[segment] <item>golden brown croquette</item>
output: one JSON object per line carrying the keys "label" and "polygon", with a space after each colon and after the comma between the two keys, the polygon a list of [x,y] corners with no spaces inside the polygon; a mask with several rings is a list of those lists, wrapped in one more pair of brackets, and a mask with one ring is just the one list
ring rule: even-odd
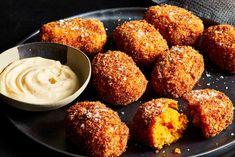
{"label": "golden brown croquette", "polygon": [[221,69],[226,70],[227,70],[232,73],[235,73],[235,27],[226,24],[222,24],[222,25],[211,26],[203,33],[202,42],[202,50],[211,60],[213,62],[218,65]]}
{"label": "golden brown croquette", "polygon": [[131,133],[133,134],[133,138],[151,147],[155,148],[159,150],[163,148],[164,145],[169,145],[174,142],[178,140],[182,135],[184,130],[186,129],[188,121],[187,117],[183,114],[178,112],[178,106],[177,101],[170,99],[164,98],[160,98],[158,99],[154,99],[143,104],[139,107],[134,117],[133,122],[133,127]]}
{"label": "golden brown croquette", "polygon": [[209,138],[214,136],[218,134],[226,128],[232,123],[233,119],[233,105],[231,101],[224,93],[211,89],[202,89],[200,90],[194,90],[190,93],[186,94],[183,98],[187,103],[189,107],[189,109],[193,118],[193,124],[201,129],[204,136],[204,137]]}
{"label": "golden brown croquette", "polygon": [[99,102],[92,102],[87,101],[83,102],[79,102],[72,106],[68,109],[65,118],[65,123],[66,135],[68,139],[80,149],[84,150],[89,156],[96,157],[116,157],[121,155],[126,149],[129,134],[129,130],[127,126],[123,123],[121,121],[117,113],[112,110],[108,108],[103,104]]}
{"label": "golden brown croquette", "polygon": [[153,6],[148,8],[144,15],[144,19],[148,22],[154,25],[155,27],[162,35],[167,41],[169,45],[173,46],[174,45],[186,45],[193,46],[199,39],[204,29],[203,23],[201,19],[194,15],[189,11],[185,9],[175,6],[168,5],[164,4],[165,5],[161,5]]}
{"label": "golden brown croquette", "polygon": [[149,67],[155,63],[155,62],[161,54],[165,53],[165,52],[168,48],[166,40],[162,37],[160,33],[151,25],[144,20],[136,20],[134,21],[124,22],[124,23],[116,28],[113,32],[113,37],[116,45],[118,49],[126,53],[131,56],[136,63],[141,66],[145,66]]}
{"label": "golden brown croquette", "polygon": [[194,86],[200,78],[204,70],[204,66],[203,57],[200,53],[192,48],[193,47],[187,46],[173,46],[169,51],[169,52],[164,55],[160,58],[158,64],[157,62],[155,66],[151,76],[151,81],[153,88],[157,94],[168,97],[173,98],[171,97],[176,98],[180,97],[184,94],[191,91]]}
{"label": "golden brown croquette", "polygon": [[102,22],[96,19],[91,19],[73,18],[75,19],[62,20],[45,24],[41,27],[39,35],[39,39],[42,41],[59,43],[71,46],[79,49],[86,53],[88,55],[93,55],[103,51],[103,48],[107,40],[107,37],[106,32],[104,26]]}
{"label": "golden brown croquette", "polygon": [[92,76],[94,85],[100,98],[109,103],[119,105],[126,105],[139,99],[145,91],[147,85],[147,81],[145,77],[137,66],[131,57],[124,53],[119,51],[109,51],[101,55],[101,53],[96,56],[92,62]]}

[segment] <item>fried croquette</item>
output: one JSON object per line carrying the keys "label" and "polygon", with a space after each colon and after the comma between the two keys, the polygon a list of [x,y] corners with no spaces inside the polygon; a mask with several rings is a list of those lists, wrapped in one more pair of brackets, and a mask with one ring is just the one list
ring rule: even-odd
{"label": "fried croquette", "polygon": [[172,46],[177,45],[186,45],[191,46],[195,45],[198,41],[204,29],[203,23],[201,19],[194,15],[189,11],[183,8],[178,7],[164,4],[165,5],[161,5],[153,6],[148,8],[144,15],[144,19],[148,22],[154,25],[157,30],[161,33],[163,37],[167,40],[168,44]]}
{"label": "fried croquette", "polygon": [[232,73],[235,73],[235,27],[234,27],[230,25],[224,24],[222,25],[211,26],[203,33],[202,40],[202,50],[211,60],[213,62],[218,65],[221,69],[226,70]]}
{"label": "fried croquette", "polygon": [[96,55],[92,62],[92,72],[93,82],[97,92],[98,96],[105,101],[112,104],[119,105],[126,105],[137,100],[142,96],[146,89],[147,83],[148,82],[145,77],[141,71],[136,65],[132,58],[126,54],[122,52],[118,51],[108,51],[105,53]]}
{"label": "fried croquette", "polygon": [[158,94],[162,96],[177,98],[182,96],[184,94],[191,91],[194,86],[198,81],[201,77],[202,74],[204,70],[204,65],[203,56],[191,47],[189,46],[173,46],[169,51],[169,52],[162,56],[156,64],[153,71],[151,75],[151,81],[154,91]]}
{"label": "fried croquette", "polygon": [[204,89],[200,90],[194,90],[190,93],[187,94],[183,96],[183,98],[187,103],[189,107],[189,109],[193,118],[193,124],[201,129],[203,134],[205,138],[209,138],[217,135],[231,124],[233,120],[233,105],[231,101],[224,93],[211,89]]}
{"label": "fried croquette", "polygon": [[164,145],[169,145],[174,142],[178,140],[182,135],[184,130],[186,129],[188,121],[187,116],[183,114],[178,112],[178,106],[177,101],[170,99],[164,98],[160,98],[158,99],[154,99],[143,104],[139,107],[133,119],[133,125],[131,133],[133,134],[134,139],[143,143],[151,147],[155,148],[159,150],[163,148]]}
{"label": "fried croquette", "polygon": [[126,22],[116,28],[113,32],[113,37],[116,45],[118,49],[130,55],[137,64],[137,65],[150,67],[156,61],[159,56],[165,52],[168,48],[167,42],[155,28],[144,20],[134,20],[136,21],[132,21]]}
{"label": "fried croquette", "polygon": [[102,22],[96,19],[91,19],[73,18],[75,19],[62,20],[45,24],[41,27],[39,35],[39,39],[42,41],[59,43],[71,46],[79,49],[86,53],[88,55],[93,55],[103,51],[103,48],[107,40],[107,37],[106,32],[104,26]]}
{"label": "fried croquette", "polygon": [[79,102],[69,108],[66,113],[65,122],[66,135],[68,139],[80,149],[84,150],[89,156],[96,157],[116,157],[121,155],[126,149],[129,134],[129,130],[127,126],[123,123],[121,121],[117,113],[112,110],[108,108],[103,104],[99,102],[92,102],[86,101],[84,102]]}

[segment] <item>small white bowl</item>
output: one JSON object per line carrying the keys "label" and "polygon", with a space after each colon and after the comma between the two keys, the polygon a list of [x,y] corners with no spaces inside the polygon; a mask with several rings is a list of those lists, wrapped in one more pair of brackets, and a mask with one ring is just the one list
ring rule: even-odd
{"label": "small white bowl", "polygon": [[0,97],[8,104],[14,107],[25,110],[30,111],[46,111],[55,109],[59,108],[68,104],[77,98],[84,90],[88,84],[91,76],[91,64],[88,57],[84,53],[77,49],[67,46],[61,44],[42,42],[33,42],[35,43],[30,43],[22,45],[17,46],[7,50],[0,54],[0,74],[4,69],[4,68],[14,61],[25,58],[35,57],[37,56],[49,59],[58,60],[63,64],[68,66],[75,72],[79,79],[80,87],[75,93],[69,96],[64,99],[51,103],[43,104],[39,102],[34,102],[30,103],[17,100],[7,96],[0,93]]}

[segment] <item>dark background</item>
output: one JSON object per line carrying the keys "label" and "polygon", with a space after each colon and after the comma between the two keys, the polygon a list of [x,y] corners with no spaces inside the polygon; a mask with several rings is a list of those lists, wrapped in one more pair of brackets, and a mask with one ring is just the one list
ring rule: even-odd
{"label": "dark background", "polygon": [[[155,4],[148,0],[1,0],[0,7],[0,52],[14,46],[18,43],[23,39],[40,28],[42,24],[48,22],[90,11],[109,8],[126,7],[145,7]],[[62,157],[64,156],[45,147],[35,142],[16,129],[8,120],[4,115],[5,114],[0,112],[0,157],[26,157],[30,156],[39,157],[45,156],[56,157]],[[217,152],[209,156],[220,156],[231,157],[235,155],[235,149],[231,146],[219,152]]]}

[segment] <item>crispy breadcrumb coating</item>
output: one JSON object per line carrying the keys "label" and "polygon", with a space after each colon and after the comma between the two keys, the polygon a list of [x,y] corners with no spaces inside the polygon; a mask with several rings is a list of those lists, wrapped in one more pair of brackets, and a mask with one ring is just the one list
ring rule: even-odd
{"label": "crispy breadcrumb coating", "polygon": [[79,102],[72,106],[68,109],[65,118],[65,123],[66,135],[68,139],[72,142],[80,149],[84,149],[86,153],[90,156],[95,157],[116,157],[121,155],[126,149],[129,134],[129,130],[127,126],[123,123],[121,121],[117,113],[112,110],[108,108],[103,104],[99,102],[92,102],[87,101],[83,102]]}
{"label": "crispy breadcrumb coating", "polygon": [[192,48],[193,47],[187,46],[173,46],[169,51],[169,52],[164,55],[160,58],[160,61],[156,64],[151,76],[151,81],[153,88],[157,94],[164,96],[176,98],[180,97],[184,94],[191,91],[194,86],[200,78],[204,70],[204,66],[203,57],[200,53]]}
{"label": "crispy breadcrumb coating", "polygon": [[148,82],[143,74],[137,66],[131,57],[124,53],[119,51],[109,51],[101,55],[101,53],[96,56],[92,62],[92,76],[94,85],[100,98],[109,103],[119,105],[126,105],[137,100],[142,96],[146,89],[147,83]]}
{"label": "crispy breadcrumb coating", "polygon": [[143,143],[151,147],[155,148],[159,150],[163,148],[164,145],[169,145],[174,142],[178,140],[182,135],[184,130],[186,129],[188,121],[187,117],[183,114],[178,112],[178,106],[177,101],[170,99],[164,98],[160,98],[158,99],[154,99],[143,104],[139,107],[134,117],[133,121],[132,134],[134,139]]}
{"label": "crispy breadcrumb coating", "polygon": [[124,22],[124,23],[116,28],[113,32],[113,37],[115,42],[118,49],[126,53],[131,56],[136,63],[141,66],[145,66],[149,67],[155,63],[155,62],[161,54],[165,53],[165,52],[168,48],[167,42],[155,28],[144,20],[136,20],[134,21]]}
{"label": "crispy breadcrumb coating", "polygon": [[103,48],[107,40],[107,37],[106,32],[104,26],[102,22],[96,19],[89,19],[75,18],[73,19],[63,20],[52,22],[45,24],[41,27],[39,35],[39,39],[42,41],[59,43],[71,46],[79,49],[89,55],[93,55],[103,51]]}
{"label": "crispy breadcrumb coating", "polygon": [[202,39],[202,52],[203,52],[216,64],[222,69],[227,70],[232,73],[235,73],[235,27],[230,25],[224,24],[220,24],[222,25],[210,26],[204,33]]}
{"label": "crispy breadcrumb coating", "polygon": [[209,138],[217,135],[231,124],[233,120],[233,105],[230,99],[224,93],[211,89],[203,89],[201,90],[194,90],[190,93],[184,95],[184,99],[187,103],[189,107],[189,109],[193,118],[193,124],[201,129],[204,136],[204,137]]}
{"label": "crispy breadcrumb coating", "polygon": [[154,25],[155,27],[162,35],[167,41],[169,45],[173,46],[174,45],[187,45],[192,46],[196,44],[200,37],[203,32],[204,28],[203,23],[201,19],[194,15],[189,11],[185,9],[180,7],[163,4],[164,5],[160,5],[149,7],[147,10],[144,15],[144,19],[148,22]]}

